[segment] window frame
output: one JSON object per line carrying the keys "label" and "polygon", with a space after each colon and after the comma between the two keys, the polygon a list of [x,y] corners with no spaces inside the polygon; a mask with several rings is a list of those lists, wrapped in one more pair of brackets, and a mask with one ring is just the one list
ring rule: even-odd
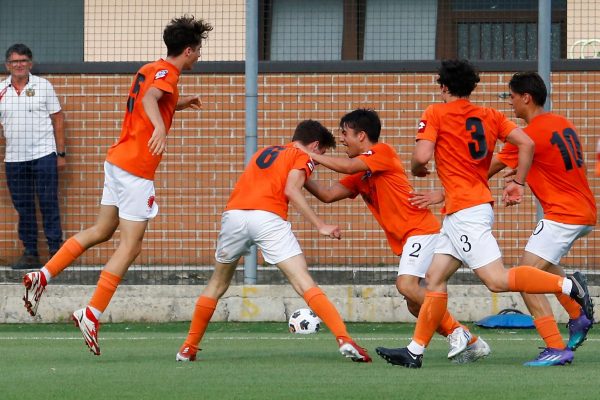
{"label": "window frame", "polygon": [[[466,10],[452,11],[452,0],[438,0],[438,9],[436,33],[436,59],[452,59],[458,57],[458,46],[457,42],[458,28],[458,23],[533,23],[538,24],[538,10],[517,10],[505,9],[496,11],[474,10],[470,11]],[[559,59],[566,59],[567,55],[567,9],[562,10],[553,10],[551,14],[551,24],[560,23],[561,28],[560,37],[560,52]],[[519,61],[504,59],[500,61]]]}

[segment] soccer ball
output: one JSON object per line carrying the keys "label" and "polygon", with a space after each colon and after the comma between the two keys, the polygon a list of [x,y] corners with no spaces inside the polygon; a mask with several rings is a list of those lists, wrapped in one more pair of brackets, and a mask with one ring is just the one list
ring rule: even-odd
{"label": "soccer ball", "polygon": [[310,334],[318,332],[320,328],[321,321],[319,317],[311,310],[306,308],[302,308],[297,310],[293,312],[289,319],[289,330],[291,333],[302,334]]}

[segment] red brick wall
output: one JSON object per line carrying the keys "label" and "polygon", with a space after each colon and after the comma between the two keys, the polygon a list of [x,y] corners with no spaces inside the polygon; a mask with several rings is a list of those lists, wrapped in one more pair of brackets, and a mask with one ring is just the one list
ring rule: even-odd
{"label": "red brick wall", "polygon": [[[200,93],[204,103],[203,111],[178,111],[169,138],[168,149],[157,175],[157,199],[160,209],[159,216],[150,223],[143,251],[136,264],[179,265],[211,264],[221,213],[235,180],[243,167],[245,126],[244,77],[239,75],[185,75],[181,81],[181,94]],[[288,142],[298,121],[309,118],[319,120],[332,129],[336,129],[339,116],[359,106],[377,109],[383,121],[382,141],[395,145],[407,167],[414,141],[415,129],[421,113],[429,103],[440,101],[434,74],[407,73],[403,74],[263,74],[259,79],[258,146]],[[46,77],[54,84],[66,113],[68,167],[62,172],[60,197],[65,238],[92,225],[96,219],[103,181],[102,165],[107,149],[118,136],[131,76],[105,75],[52,75]],[[310,198],[311,203],[327,221],[339,223],[345,236],[340,242],[322,238],[292,210],[290,219],[311,264],[376,265],[397,263],[397,258],[392,255],[378,226],[360,199],[348,200],[333,205],[322,205]],[[600,72],[562,72],[553,74],[553,110],[570,118],[576,124],[585,153],[590,182],[596,195],[600,195],[600,179],[592,176],[595,143],[598,138],[595,127],[600,125]],[[509,265],[516,262],[534,225],[535,208],[529,191],[526,203],[511,209],[496,207],[496,234]],[[17,217],[10,201],[2,165],[0,176],[0,264],[12,261],[21,251],[16,229]],[[498,108],[512,116],[508,103],[497,96],[506,90],[510,74],[484,73],[472,101]],[[600,264],[600,235],[595,232],[578,242],[564,263],[590,269]],[[105,263],[118,241],[110,241],[86,252],[79,262],[84,265]],[[434,178],[414,181],[416,187],[422,189],[439,186]],[[315,177],[326,180],[336,179],[336,175],[319,167]],[[499,198],[500,179],[494,179],[495,196]],[[335,154],[344,156],[343,149],[336,149]],[[44,254],[45,243],[41,239],[40,248]]]}

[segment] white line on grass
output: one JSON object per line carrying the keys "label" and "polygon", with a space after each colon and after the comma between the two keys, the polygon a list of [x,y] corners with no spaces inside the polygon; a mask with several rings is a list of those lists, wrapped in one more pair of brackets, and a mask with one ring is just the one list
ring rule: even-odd
{"label": "white line on grass", "polygon": [[[218,336],[208,335],[203,340],[236,340],[240,341],[253,340],[277,340],[281,341],[294,340],[308,340],[316,338],[312,335],[302,336],[276,337],[264,336]],[[103,336],[99,339],[103,341],[108,340],[121,340],[134,341],[157,340],[181,340],[187,338],[184,336],[170,336],[166,337],[157,335],[153,337],[149,336],[127,337],[128,336],[120,337]],[[0,340],[8,341],[27,340],[81,340],[81,336],[66,337],[48,336],[27,336],[0,336]],[[510,337],[506,338],[486,338],[486,341],[496,342],[539,341],[539,337],[523,338]],[[360,341],[374,341],[391,340],[389,339],[410,341],[412,337],[363,337],[357,336],[356,339]],[[587,341],[600,341],[600,338],[588,338]],[[432,338],[436,341],[446,341],[446,338]]]}

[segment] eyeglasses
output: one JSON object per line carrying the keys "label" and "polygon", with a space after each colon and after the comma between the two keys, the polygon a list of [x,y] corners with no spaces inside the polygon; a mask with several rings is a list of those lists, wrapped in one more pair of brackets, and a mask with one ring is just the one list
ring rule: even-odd
{"label": "eyeglasses", "polygon": [[6,63],[12,66],[18,65],[19,64],[26,64],[32,61],[29,59],[19,59],[17,60],[7,60]]}

